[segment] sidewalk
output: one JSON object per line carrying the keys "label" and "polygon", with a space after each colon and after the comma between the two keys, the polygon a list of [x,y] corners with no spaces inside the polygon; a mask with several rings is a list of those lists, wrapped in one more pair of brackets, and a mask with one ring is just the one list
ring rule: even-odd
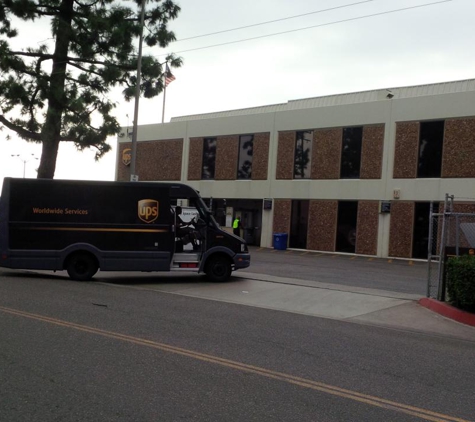
{"label": "sidewalk", "polygon": [[[343,290],[357,292],[362,286],[368,294],[375,288],[379,295],[418,300],[419,305],[446,317],[467,325],[475,327],[475,315],[457,309],[446,303],[426,298],[427,289],[428,265],[426,261],[406,259],[388,259],[350,254],[322,253],[289,249],[281,251],[270,248],[261,248],[253,247],[252,252],[252,264],[250,268],[241,272],[255,273],[253,278],[258,279],[258,274],[269,276],[283,276],[289,274],[295,279],[307,282],[310,287],[318,282],[324,282],[329,289]],[[408,295],[400,295],[406,292]]]}
{"label": "sidewalk", "polygon": [[[444,317],[418,304],[422,296],[418,295],[357,287],[337,285],[306,280],[237,271],[227,283],[215,283],[207,282],[197,276],[156,277],[152,276],[154,282],[141,284],[141,288],[192,297],[237,304],[318,317],[412,332],[460,339],[475,342],[475,327],[465,325]],[[102,273],[103,277],[101,281],[108,282],[106,273]]]}
{"label": "sidewalk", "polygon": [[[228,283],[211,283],[197,275],[188,275],[178,274],[162,276],[137,274],[131,273],[135,287],[192,297],[231,303],[342,321],[399,330],[409,331],[415,333],[460,339],[475,342],[475,327],[465,325],[444,317],[418,304],[422,295],[395,292],[360,287],[339,285],[306,280],[240,271],[236,271]],[[117,273],[98,273],[97,281],[109,282],[109,277],[117,281]]]}
{"label": "sidewalk", "polygon": [[[232,277],[242,279],[242,283],[230,283],[223,290],[224,284],[220,286],[220,300],[226,300],[231,302],[321,317],[390,328],[458,338],[475,341],[475,327],[462,324],[432,311],[421,305],[419,301],[424,298],[419,295],[358,287],[337,285],[306,280],[272,276],[247,272],[235,272]],[[253,281],[266,281],[255,285]]]}

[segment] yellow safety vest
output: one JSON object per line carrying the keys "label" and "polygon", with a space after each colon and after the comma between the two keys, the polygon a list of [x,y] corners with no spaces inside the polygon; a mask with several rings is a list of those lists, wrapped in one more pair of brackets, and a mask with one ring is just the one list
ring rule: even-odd
{"label": "yellow safety vest", "polygon": [[233,223],[233,228],[235,229],[239,227],[239,220],[237,219],[235,219]]}

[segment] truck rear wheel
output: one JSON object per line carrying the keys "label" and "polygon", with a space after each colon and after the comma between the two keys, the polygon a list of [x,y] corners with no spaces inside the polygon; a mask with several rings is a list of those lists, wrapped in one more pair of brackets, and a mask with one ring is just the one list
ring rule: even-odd
{"label": "truck rear wheel", "polygon": [[71,279],[78,281],[87,281],[91,280],[96,273],[98,269],[98,265],[94,257],[87,253],[76,253],[71,256],[67,259],[66,269]]}
{"label": "truck rear wheel", "polygon": [[222,255],[218,255],[216,256],[212,256],[206,264],[205,272],[209,280],[215,282],[224,282],[228,280],[232,272],[232,268],[230,259],[226,256]]}

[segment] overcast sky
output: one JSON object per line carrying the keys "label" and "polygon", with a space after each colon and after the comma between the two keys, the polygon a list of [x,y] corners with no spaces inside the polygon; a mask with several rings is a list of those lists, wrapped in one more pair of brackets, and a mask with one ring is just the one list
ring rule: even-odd
{"label": "overcast sky", "polygon": [[[176,78],[167,89],[165,123],[172,117],[287,102],[296,99],[375,89],[470,79],[475,77],[475,28],[475,0],[370,0],[239,0],[235,2],[219,0],[176,0],[182,10],[177,20],[170,24],[178,39],[194,38],[173,43],[166,50],[145,48],[144,53],[163,57],[165,53],[174,52],[183,57],[184,67],[173,71]],[[77,153],[71,145],[61,145],[55,178],[113,180],[115,175],[115,137],[110,142],[114,150],[98,163],[94,163],[93,152]],[[4,129],[0,134],[0,180],[7,176],[22,177],[25,168],[26,177],[36,177],[38,162],[31,154],[39,158],[42,147],[17,140],[5,141],[8,130]],[[161,123],[163,97],[159,96],[152,100],[140,100],[138,124]],[[121,125],[132,125],[134,105],[124,101],[116,94],[112,94],[118,105],[115,113]],[[247,26],[247,28],[204,37],[197,36]],[[35,24],[35,32],[43,28],[47,39],[48,22],[42,26],[39,22]],[[31,32],[32,23],[19,26],[20,33]],[[280,21],[262,25],[253,25],[276,20]]]}

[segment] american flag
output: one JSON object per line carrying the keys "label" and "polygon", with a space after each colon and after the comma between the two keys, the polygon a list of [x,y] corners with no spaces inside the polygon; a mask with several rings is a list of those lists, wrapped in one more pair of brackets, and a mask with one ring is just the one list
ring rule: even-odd
{"label": "american flag", "polygon": [[165,80],[165,87],[166,87],[172,82],[176,79],[174,75],[171,72],[168,66],[169,65],[166,65]]}

